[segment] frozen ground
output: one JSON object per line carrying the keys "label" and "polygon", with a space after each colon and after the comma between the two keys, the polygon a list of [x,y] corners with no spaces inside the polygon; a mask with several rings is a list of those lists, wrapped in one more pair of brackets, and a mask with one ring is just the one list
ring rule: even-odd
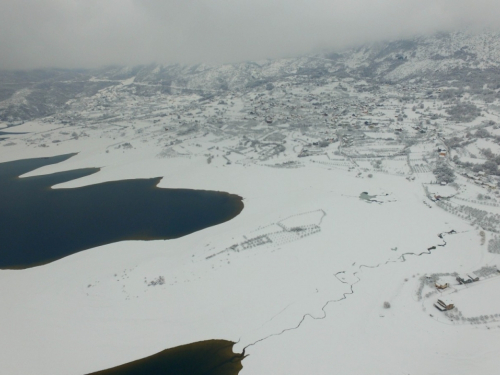
{"label": "frozen ground", "polygon": [[[122,242],[82,252],[45,266],[19,271],[0,271],[2,339],[1,361],[10,374],[79,374],[97,370],[149,355],[165,348],[212,338],[222,338],[238,341],[237,350],[247,347],[243,373],[327,373],[329,368],[348,373],[397,373],[402,370],[419,373],[446,373],[451,367],[455,373],[469,374],[480,350],[498,347],[497,335],[491,334],[498,324],[455,326],[439,315],[440,311],[423,311],[416,295],[419,275],[436,272],[471,272],[485,262],[495,263],[498,255],[488,253],[475,228],[436,206],[431,209],[423,202],[427,197],[420,183],[386,173],[373,172],[373,177],[354,171],[324,168],[321,164],[307,162],[303,168],[270,168],[258,165],[207,163],[203,157],[156,158],[157,149],[145,147],[124,152],[105,153],[108,146],[96,138],[44,149],[20,147],[2,155],[5,160],[70,152],[78,145],[80,154],[63,163],[45,167],[29,174],[47,173],[80,167],[103,166],[102,172],[55,187],[73,187],[116,179],[162,176],[161,187],[221,190],[244,196],[245,211],[231,221],[176,240],[148,242]],[[463,300],[464,307],[473,303],[478,315],[500,312],[500,305],[492,299],[493,290],[485,289],[484,296]],[[487,357],[480,363],[484,373],[493,373],[495,360]],[[359,198],[362,191],[374,196],[375,203]],[[166,280],[163,285],[147,286],[161,275]],[[446,247],[437,235],[453,230],[459,233],[444,236]],[[470,340],[482,344],[470,349]],[[386,300],[391,304],[390,310],[382,307]]]}
{"label": "frozen ground", "polygon": [[[500,301],[498,296],[500,255],[500,199],[498,191],[498,134],[496,98],[486,104],[482,91],[459,92],[455,80],[429,82],[416,79],[394,84],[358,80],[329,72],[316,77],[320,59],[303,58],[261,63],[258,74],[272,82],[222,92],[210,83],[213,77],[228,77],[231,86],[241,78],[236,68],[200,69],[184,87],[174,85],[163,91],[152,80],[91,78],[93,83],[114,82],[90,93],[67,101],[56,113],[30,121],[7,121],[0,123],[3,132],[28,132],[1,137],[0,162],[78,152],[69,160],[28,173],[34,175],[98,166],[101,172],[53,187],[70,188],[119,179],[162,177],[159,187],[218,190],[243,196],[245,207],[240,215],[228,222],[170,241],[122,242],[84,251],[46,265],[19,271],[0,270],[0,371],[10,375],[53,375],[84,374],[145,357],[164,349],[197,341],[218,338],[237,342],[235,350],[246,350],[242,374],[497,374],[500,343]],[[390,77],[405,77],[419,69],[445,69],[420,47],[415,52],[422,60],[410,67],[411,60],[386,74]],[[342,57],[349,71],[378,55],[362,50]],[[437,310],[438,299],[454,307],[447,311]],[[456,277],[478,279],[461,285]],[[392,51],[387,61],[403,61]],[[495,51],[477,51],[494,58]],[[431,49],[439,42],[430,38]]]}

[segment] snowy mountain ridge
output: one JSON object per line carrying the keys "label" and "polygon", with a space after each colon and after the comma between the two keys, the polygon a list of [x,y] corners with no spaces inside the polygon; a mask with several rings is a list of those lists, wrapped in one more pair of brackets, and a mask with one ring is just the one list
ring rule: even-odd
{"label": "snowy mountain ridge", "polygon": [[291,58],[213,66],[202,64],[189,66],[152,64],[147,66],[125,67],[110,67],[88,70],[63,70],[53,69],[22,72],[0,71],[0,119],[4,121],[27,120],[52,114],[69,100],[79,96],[92,96],[100,89],[129,80],[136,89],[135,93],[147,95],[159,92],[168,94],[180,90],[192,90],[208,96],[229,91],[244,91],[261,87],[264,91],[267,85],[292,76],[304,82],[327,79],[334,76],[342,78],[349,77],[368,81],[394,83],[415,80],[434,84],[452,80],[458,81],[458,85],[466,86],[471,84],[467,79],[472,74],[474,78],[472,83],[481,86],[500,77],[500,33],[488,31],[480,33],[458,32],[416,37],[412,39],[374,43],[336,53],[327,53]]}
{"label": "snowy mountain ridge", "polygon": [[500,33],[490,31],[479,33],[465,32],[443,33],[430,36],[422,36],[407,40],[400,40],[383,43],[375,43],[344,52],[339,60],[346,68],[349,73],[362,73],[365,68],[365,75],[371,71],[375,71],[374,78],[384,78],[393,82],[423,73],[449,72],[454,70],[467,69],[479,69],[498,68],[500,64]]}
{"label": "snowy mountain ridge", "polygon": [[[291,58],[256,62],[247,62],[217,66],[200,65],[192,66],[170,66],[154,65],[140,68],[135,77],[135,82],[171,82],[176,85],[194,89],[198,88],[218,90],[223,89],[239,90],[258,84],[260,80],[270,80],[290,75],[311,75],[316,77],[338,73],[351,75],[355,78],[360,76],[366,79],[387,79],[393,81],[402,80],[417,74],[427,72],[447,72],[458,69],[479,69],[498,68],[500,64],[500,33],[490,31],[479,33],[465,32],[443,33],[430,36],[419,36],[412,39],[373,43],[336,53],[328,53]],[[117,77],[114,71],[102,72],[110,78]],[[128,68],[128,72],[132,73],[134,69]]]}

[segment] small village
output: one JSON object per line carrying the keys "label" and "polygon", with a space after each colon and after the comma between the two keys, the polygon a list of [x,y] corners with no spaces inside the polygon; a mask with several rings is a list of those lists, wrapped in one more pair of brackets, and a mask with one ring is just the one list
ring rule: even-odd
{"label": "small village", "polygon": [[[443,318],[448,322],[455,324],[481,324],[489,326],[500,323],[500,311],[493,310],[485,311],[484,305],[489,305],[480,300],[490,293],[491,293],[492,283],[500,277],[500,270],[495,266],[486,266],[467,274],[461,275],[454,273],[425,275],[421,277],[420,288],[417,294],[418,299],[421,300],[423,308],[431,317],[439,320]],[[436,308],[439,312],[432,312]]]}

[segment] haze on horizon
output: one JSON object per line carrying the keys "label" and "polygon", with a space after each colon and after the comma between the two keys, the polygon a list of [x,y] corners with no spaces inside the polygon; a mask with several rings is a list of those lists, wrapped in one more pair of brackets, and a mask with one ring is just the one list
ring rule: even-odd
{"label": "haze on horizon", "polygon": [[49,67],[74,68],[89,68],[112,64],[129,65],[155,63],[221,63],[293,56],[325,49],[333,50],[363,43],[466,28],[471,29],[494,27],[500,14],[500,2],[496,0],[279,0],[272,1],[258,0],[74,0],[0,0],[0,69],[25,69]]}

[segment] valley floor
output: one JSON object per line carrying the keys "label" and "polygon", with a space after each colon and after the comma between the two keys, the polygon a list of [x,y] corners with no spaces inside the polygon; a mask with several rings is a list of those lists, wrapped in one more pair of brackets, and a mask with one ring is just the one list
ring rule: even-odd
{"label": "valley floor", "polygon": [[[494,317],[478,323],[451,319],[431,305],[440,295],[425,296],[436,288],[424,281],[427,274],[470,274],[486,265],[497,266],[499,256],[488,252],[486,245],[481,245],[479,231],[461,219],[435,205],[426,196],[422,178],[410,180],[394,175],[373,172],[371,179],[366,173],[330,168],[310,159],[302,169],[273,168],[252,164],[208,164],[203,157],[157,159],[157,149],[146,147],[124,153],[104,153],[105,146],[96,140],[79,142],[80,153],[67,161],[34,171],[31,175],[85,167],[105,166],[99,173],[54,187],[68,188],[118,179],[163,176],[160,187],[220,190],[243,196],[245,208],[235,219],[176,240],[147,242],[135,241],[117,243],[85,251],[43,266],[19,271],[0,271],[0,361],[5,374],[82,374],[128,362],[174,346],[214,338],[237,341],[236,350],[247,349],[242,374],[287,373],[403,374],[496,373],[500,320]],[[467,286],[469,294],[456,290],[457,307],[472,316],[493,315],[500,312],[500,303],[494,299],[500,278],[491,273],[488,278]],[[20,148],[2,156],[5,160],[76,151],[71,146],[48,149]],[[363,191],[376,198],[374,203],[358,197]],[[162,276],[165,283],[147,285]]]}
{"label": "valley floor", "polygon": [[[498,110],[468,95],[462,104],[474,109],[467,124],[450,117],[456,104],[435,100],[444,89],[426,90],[419,86],[376,85],[371,92],[352,79],[330,76],[317,83],[300,74],[287,76],[269,87],[210,96],[191,93],[164,94],[146,83],[134,85],[133,78],[101,89],[95,95],[69,100],[60,113],[29,122],[1,124],[0,162],[75,153],[69,160],[32,171],[23,177],[84,168],[101,168],[97,173],[52,187],[66,189],[116,180],[161,177],[159,187],[223,191],[243,197],[244,210],[232,220],[170,241],[125,241],[87,250],[39,267],[0,271],[0,372],[11,375],[52,375],[85,374],[123,364],[176,346],[211,339],[236,341],[235,351],[246,352],[241,375],[280,374],[497,374],[500,343],[500,302],[497,291],[500,286],[500,200],[496,160]],[[437,181],[455,176],[455,182]],[[440,302],[451,309],[439,311]]]}

